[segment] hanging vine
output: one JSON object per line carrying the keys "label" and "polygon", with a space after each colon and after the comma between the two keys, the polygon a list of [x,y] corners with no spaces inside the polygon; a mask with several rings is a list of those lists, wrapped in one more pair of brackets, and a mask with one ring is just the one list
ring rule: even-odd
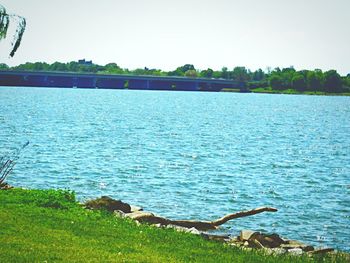
{"label": "hanging vine", "polygon": [[5,8],[1,4],[0,6],[0,41],[6,38],[7,36],[8,31],[10,23],[11,22],[15,22],[16,24],[16,31],[13,37],[12,45],[12,49],[10,53],[10,57],[13,57],[21,43],[22,39],[26,26],[26,19],[23,17],[16,15],[12,14],[8,14]]}

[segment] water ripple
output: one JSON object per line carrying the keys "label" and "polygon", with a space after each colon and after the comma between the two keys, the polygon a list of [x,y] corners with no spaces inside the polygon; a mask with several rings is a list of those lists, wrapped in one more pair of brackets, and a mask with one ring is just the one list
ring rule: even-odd
{"label": "water ripple", "polygon": [[76,191],[80,200],[107,195],[138,205],[167,217],[210,220],[235,211],[268,205],[278,207],[280,212],[273,214],[262,214],[228,223],[220,231],[235,234],[241,229],[246,228],[273,232],[314,244],[336,247],[350,251],[350,185],[349,181],[350,167],[350,97],[301,96],[176,92],[164,92],[58,89],[0,88],[0,154],[10,152],[26,141],[30,143],[9,179],[9,183],[30,188],[69,188]]}

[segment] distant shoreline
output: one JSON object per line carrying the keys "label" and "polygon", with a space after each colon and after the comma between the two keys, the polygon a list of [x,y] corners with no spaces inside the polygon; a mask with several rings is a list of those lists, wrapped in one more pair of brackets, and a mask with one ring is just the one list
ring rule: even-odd
{"label": "distant shoreline", "polygon": [[[250,89],[250,93],[267,94],[278,94],[297,95],[310,95],[329,96],[350,96],[350,92],[331,93],[319,91],[298,91],[294,89],[280,90],[274,90],[269,87],[265,88],[262,88]],[[224,89],[220,91],[223,92],[234,92],[243,93],[239,91],[241,90],[235,89]]]}

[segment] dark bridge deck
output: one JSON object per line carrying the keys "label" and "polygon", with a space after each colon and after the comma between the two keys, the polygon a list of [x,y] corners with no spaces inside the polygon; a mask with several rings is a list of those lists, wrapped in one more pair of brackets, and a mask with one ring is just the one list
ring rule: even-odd
{"label": "dark bridge deck", "polygon": [[0,86],[15,86],[38,87],[87,88],[116,89],[160,90],[198,91],[219,91],[224,88],[235,89],[239,89],[243,92],[247,91],[245,83],[243,82],[215,79],[195,78],[173,77],[147,76],[121,75],[88,74],[80,73],[50,72],[14,71],[0,71]]}

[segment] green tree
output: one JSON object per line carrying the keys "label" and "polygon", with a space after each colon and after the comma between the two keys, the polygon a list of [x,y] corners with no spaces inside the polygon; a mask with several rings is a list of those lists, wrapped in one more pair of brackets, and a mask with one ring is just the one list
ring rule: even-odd
{"label": "green tree", "polygon": [[347,76],[343,78],[344,93],[345,92],[350,92],[350,74],[347,75]]}
{"label": "green tree", "polygon": [[299,73],[297,73],[293,75],[292,80],[292,88],[293,88],[299,91],[305,91],[307,87],[307,85],[304,77],[303,74]]}
{"label": "green tree", "polygon": [[340,76],[337,72],[336,70],[330,70],[324,73],[324,83],[325,91],[330,92],[340,92],[342,87],[342,81]]}
{"label": "green tree", "polygon": [[350,87],[350,74],[348,74],[344,79],[345,86]]}
{"label": "green tree", "polygon": [[202,70],[200,73],[200,77],[208,78],[212,78],[213,76],[214,71],[210,68],[206,69],[208,70]]}
{"label": "green tree", "polygon": [[273,89],[278,90],[282,90],[284,89],[283,85],[283,81],[280,75],[276,74],[273,74],[270,76],[269,83],[272,88]]}
{"label": "green tree", "polygon": [[10,53],[10,55],[12,58],[15,54],[17,50],[20,45],[26,26],[26,19],[20,16],[12,14],[8,14],[5,8],[1,4],[0,7],[0,40],[5,39],[7,36],[8,31],[10,24],[10,22],[15,22],[16,24],[17,29],[14,35],[13,41],[12,44],[12,49]]}
{"label": "green tree", "polygon": [[141,68],[136,68],[138,69],[132,70],[132,74],[137,75],[147,75],[147,71],[146,70]]}
{"label": "green tree", "polygon": [[57,62],[53,62],[55,63],[51,64],[49,69],[53,71],[68,71],[67,65],[65,63]]}
{"label": "green tree", "polygon": [[0,70],[8,70],[9,68],[9,66],[8,65],[4,63],[0,63]]}
{"label": "green tree", "polygon": [[180,67],[181,71],[185,73],[186,72],[189,70],[195,70],[195,69],[194,65],[190,64],[185,64],[184,66]]}
{"label": "green tree", "polygon": [[261,70],[263,69],[259,69],[255,71],[252,74],[252,80],[255,81],[260,81],[265,79],[265,73]]}
{"label": "green tree", "polygon": [[195,78],[199,75],[197,75],[197,71],[195,70],[187,70],[184,75],[187,77]]}
{"label": "green tree", "polygon": [[323,89],[323,74],[321,70],[317,70],[313,71],[309,71],[306,76],[307,88],[308,90],[315,91],[322,91]]}
{"label": "green tree", "polygon": [[293,77],[296,72],[296,70],[292,67],[288,67],[290,68],[283,68],[281,71],[280,75],[282,79],[283,83],[283,89],[287,89],[292,88],[292,81]]}
{"label": "green tree", "polygon": [[217,78],[215,79],[221,78],[222,74],[222,72],[220,71],[214,71],[213,74],[213,78]]}
{"label": "green tree", "polygon": [[67,63],[67,67],[68,71],[73,72],[78,72],[79,70],[79,63],[75,61],[70,61],[72,62]]}
{"label": "green tree", "polygon": [[236,80],[237,81],[248,81],[249,79],[249,75],[247,69],[244,67],[235,67],[232,72],[232,79]]}
{"label": "green tree", "polygon": [[191,70],[195,70],[195,67],[191,64],[186,64],[183,66],[179,67],[174,71],[172,71],[168,72],[168,76],[184,76],[187,71]]}
{"label": "green tree", "polygon": [[112,74],[121,74],[123,73],[123,69],[120,67],[115,63],[109,63],[104,66],[104,71],[105,71]]}
{"label": "green tree", "polygon": [[229,73],[231,72],[229,72],[227,67],[222,67],[221,74],[221,78],[228,79],[229,79]]}

